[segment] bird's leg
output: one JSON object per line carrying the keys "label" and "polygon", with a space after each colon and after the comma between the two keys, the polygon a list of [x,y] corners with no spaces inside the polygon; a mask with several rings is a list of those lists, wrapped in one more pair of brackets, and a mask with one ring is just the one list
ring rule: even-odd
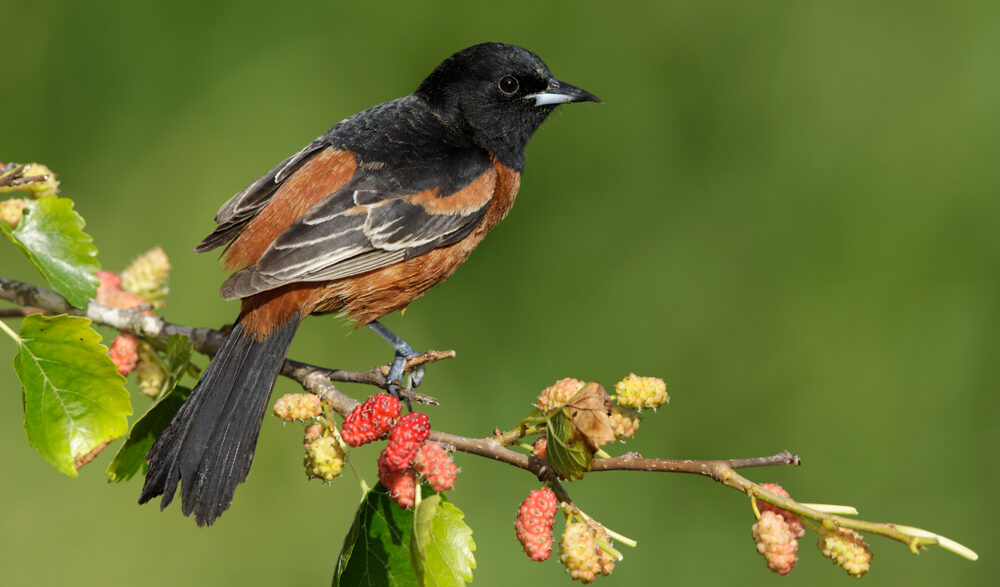
{"label": "bird's leg", "polygon": [[[376,320],[366,325],[392,345],[396,351],[387,380],[387,388],[389,392],[398,397],[400,388],[396,381],[401,382],[406,362],[410,359],[420,355],[407,342]],[[410,375],[407,389],[418,387],[422,381],[425,371],[424,365],[420,365]]]}

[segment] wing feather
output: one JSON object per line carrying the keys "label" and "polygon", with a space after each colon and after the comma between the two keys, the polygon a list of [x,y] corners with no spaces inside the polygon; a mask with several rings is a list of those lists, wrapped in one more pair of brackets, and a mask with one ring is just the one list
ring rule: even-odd
{"label": "wing feather", "polygon": [[250,221],[268,204],[286,179],[318,152],[327,146],[320,137],[290,157],[281,162],[266,174],[258,179],[249,186],[233,196],[220,208],[215,217],[217,228],[200,242],[195,249],[196,252],[206,252],[228,243],[238,236]]}
{"label": "wing feather", "polygon": [[315,205],[276,238],[255,263],[233,274],[223,286],[222,293],[225,299],[241,298],[291,283],[338,280],[374,270],[456,242],[471,232],[482,221],[490,205],[496,184],[496,171],[492,166],[453,194],[441,195],[436,188],[414,192],[369,175],[361,175]]}

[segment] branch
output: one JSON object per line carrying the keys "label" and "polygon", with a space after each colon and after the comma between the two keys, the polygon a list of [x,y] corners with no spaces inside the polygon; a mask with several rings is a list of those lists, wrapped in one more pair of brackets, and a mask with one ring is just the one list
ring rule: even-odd
{"label": "branch", "polygon": [[[772,456],[729,460],[677,460],[645,458],[635,453],[592,460],[591,472],[612,471],[637,471],[697,474],[708,477],[748,495],[753,499],[766,501],[831,530],[842,527],[876,533],[905,543],[915,553],[922,546],[935,544],[974,560],[977,555],[965,547],[940,535],[913,527],[851,519],[822,511],[825,507],[800,503],[767,490],[736,473],[736,469],[769,466],[798,466],[802,463],[798,456],[786,450]],[[209,328],[194,328],[168,322],[159,317],[142,314],[139,309],[122,310],[91,301],[85,310],[75,308],[56,292],[0,276],[0,298],[20,306],[50,313],[84,316],[96,323],[163,343],[175,334],[189,338],[194,349],[206,355],[214,355],[225,340],[225,333]],[[524,437],[540,433],[540,427],[527,425],[506,433],[495,432],[493,436],[482,438],[465,437],[435,430],[431,430],[430,439],[465,453],[492,459],[528,471],[552,487],[562,501],[572,505],[572,501],[555,472],[544,460],[506,447]],[[286,359],[281,369],[281,374],[296,381],[342,416],[349,414],[360,402],[339,391],[330,381],[360,383],[385,388],[390,365],[379,365],[367,371],[357,372],[326,368]],[[406,363],[407,371],[426,363],[454,357],[454,351],[428,351]],[[417,402],[436,403],[433,398],[409,391],[403,394]],[[26,314],[25,310],[3,311],[2,317],[18,317]]]}
{"label": "branch", "polygon": [[720,460],[673,460],[649,458],[644,458],[636,452],[617,457],[593,460],[591,471],[631,470],[636,471],[650,471],[674,473],[690,473],[711,477],[721,482],[725,470],[759,467],[776,466],[801,466],[801,460],[798,456],[785,450],[772,456],[740,459]]}
{"label": "branch", "polygon": [[[209,328],[196,328],[170,323],[159,317],[145,315],[136,310],[122,310],[91,301],[85,311],[75,308],[55,292],[26,283],[0,277],[0,298],[21,306],[31,307],[52,313],[84,316],[96,323],[162,342],[177,334],[188,338],[196,351],[210,356],[215,354],[226,338],[222,332]],[[342,416],[349,414],[360,402],[339,391],[330,381],[367,384],[385,389],[389,365],[379,365],[367,371],[358,372],[324,368],[286,358],[281,370],[282,375],[296,381]],[[485,438],[470,438],[433,430],[429,438],[459,451],[495,460],[533,473],[541,480],[557,486],[560,481],[545,461],[506,447],[517,438],[537,432],[539,428],[524,428],[514,432]],[[592,471],[624,470],[698,473],[714,477],[711,472],[724,466],[732,469],[744,467],[799,464],[798,457],[785,451],[771,457],[717,461],[646,459],[631,453],[621,457],[593,460]],[[406,368],[410,370],[422,364],[454,357],[455,351],[436,351],[430,350],[408,361]],[[436,403],[435,399],[410,391],[408,396],[417,402]]]}
{"label": "branch", "polygon": [[[210,356],[216,353],[225,340],[225,333],[209,328],[196,328],[170,323],[157,316],[141,314],[139,309],[124,310],[104,305],[92,300],[84,311],[74,307],[58,293],[26,283],[13,280],[0,276],[0,298],[18,305],[50,313],[84,316],[96,323],[164,343],[173,335],[180,335],[189,339],[197,352]],[[384,389],[390,366],[386,364],[377,366],[367,371],[359,372],[324,368],[286,359],[281,374],[294,378],[290,374],[298,369],[307,368],[323,374],[331,381],[368,384]],[[430,350],[406,362],[406,370],[409,371],[423,364],[454,357],[455,351],[438,351]],[[408,396],[419,403],[437,404],[435,399],[422,394],[409,392]],[[342,396],[348,401],[352,398]]]}

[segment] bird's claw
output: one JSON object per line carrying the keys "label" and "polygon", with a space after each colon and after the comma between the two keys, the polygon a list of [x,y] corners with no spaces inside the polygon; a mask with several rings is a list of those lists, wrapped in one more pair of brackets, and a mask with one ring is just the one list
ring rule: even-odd
{"label": "bird's claw", "polygon": [[387,390],[396,397],[400,397],[400,392],[404,390],[408,391],[417,387],[421,384],[425,374],[425,369],[424,365],[420,365],[410,373],[405,387],[401,387],[405,371],[405,365],[411,359],[421,354],[409,348],[408,352],[404,351],[397,351],[394,357],[386,382]]}

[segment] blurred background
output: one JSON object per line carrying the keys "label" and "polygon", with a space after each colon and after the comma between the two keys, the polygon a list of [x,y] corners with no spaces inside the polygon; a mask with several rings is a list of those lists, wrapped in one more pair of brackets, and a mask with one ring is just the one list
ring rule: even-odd
{"label": "blurred background", "polygon": [[[567,375],[611,385],[631,371],[667,380],[672,404],[647,417],[629,449],[669,458],[761,457],[787,448],[803,457],[803,468],[748,470],[753,481],[779,481],[802,501],[854,504],[866,519],[907,523],[943,533],[979,551],[976,564],[935,548],[916,558],[897,543],[869,536],[876,557],[866,585],[995,585],[1000,578],[996,533],[1000,413],[997,363],[1000,346],[1000,107],[1000,9],[992,2],[764,3],[724,2],[573,3],[571,8],[517,1],[464,5],[442,2],[325,3],[269,2],[93,2],[5,0],[1,9],[0,160],[45,163],[56,171],[100,249],[103,267],[119,271],[137,254],[161,244],[175,264],[163,316],[176,323],[217,327],[233,319],[238,307],[217,297],[223,276],[215,256],[191,253],[226,199],[339,120],[366,107],[410,93],[441,59],[472,43],[500,39],[537,52],[560,78],[590,90],[607,102],[562,108],[542,127],[529,146],[521,191],[513,211],[451,280],[386,323],[418,348],[456,348],[459,358],[430,366],[423,390],[443,404],[428,411],[436,428],[474,437],[515,425],[544,386]],[[0,585],[327,584],[360,494],[349,473],[329,486],[303,477],[300,428],[266,418],[253,471],[227,514],[211,529],[199,529],[178,510],[136,505],[140,481],[110,485],[103,478],[111,450],[72,479],[60,475],[26,445],[17,379],[4,367],[0,413]],[[595,473],[567,488],[585,511],[640,543],[602,585],[847,584],[851,579],[816,552],[813,533],[801,541],[799,568],[782,580],[769,573],[749,534],[753,516],[746,498],[707,479],[671,474]],[[478,585],[570,584],[559,562],[531,563],[515,540],[512,523],[518,503],[538,482],[522,471],[460,454],[462,473],[451,496],[475,531]],[[301,329],[290,356],[323,365],[362,370],[390,359],[391,350],[372,333],[331,318],[313,318]],[[0,245],[0,275],[41,282],[11,246]],[[369,446],[353,453],[371,482],[378,446]],[[0,340],[0,362],[9,366],[15,346]],[[291,381],[279,381],[278,393],[296,391]],[[359,399],[371,389],[343,386]],[[140,414],[149,402],[133,398]]]}

